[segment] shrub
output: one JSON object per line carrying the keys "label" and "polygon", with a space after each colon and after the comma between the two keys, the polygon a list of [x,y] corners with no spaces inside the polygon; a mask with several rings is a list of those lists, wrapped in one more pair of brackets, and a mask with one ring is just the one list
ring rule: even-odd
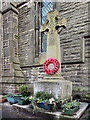
{"label": "shrub", "polygon": [[19,88],[19,93],[23,94],[28,92],[27,87],[26,85],[21,85]]}
{"label": "shrub", "polygon": [[35,97],[38,98],[44,99],[42,100],[48,99],[48,100],[53,97],[53,95],[48,93],[49,92],[44,92],[40,91],[42,92],[37,92]]}
{"label": "shrub", "polygon": [[67,103],[63,105],[62,108],[64,108],[68,110],[69,109],[71,109],[75,107],[80,106],[80,102],[79,102],[75,100],[71,102],[65,102]]}

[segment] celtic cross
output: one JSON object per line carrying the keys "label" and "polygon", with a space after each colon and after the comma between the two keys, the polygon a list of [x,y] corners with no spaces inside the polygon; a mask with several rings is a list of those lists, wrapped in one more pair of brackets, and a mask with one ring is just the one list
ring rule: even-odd
{"label": "celtic cross", "polygon": [[58,59],[61,64],[61,57],[60,48],[60,44],[59,33],[63,30],[61,29],[66,28],[66,20],[64,17],[61,21],[59,14],[57,10],[52,10],[54,11],[50,11],[48,14],[48,18],[45,22],[41,27],[41,32],[47,32],[47,59],[50,58],[54,58]]}

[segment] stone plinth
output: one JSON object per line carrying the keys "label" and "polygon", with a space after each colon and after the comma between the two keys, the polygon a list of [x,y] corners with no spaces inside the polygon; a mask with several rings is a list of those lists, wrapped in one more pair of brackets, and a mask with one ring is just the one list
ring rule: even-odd
{"label": "stone plinth", "polygon": [[54,77],[50,78],[52,77],[48,77],[43,80],[39,80],[34,83],[34,96],[37,92],[42,91],[44,91],[50,93],[52,93],[55,98],[59,100],[64,101],[67,99],[70,99],[72,95],[72,82],[64,80],[62,77]]}

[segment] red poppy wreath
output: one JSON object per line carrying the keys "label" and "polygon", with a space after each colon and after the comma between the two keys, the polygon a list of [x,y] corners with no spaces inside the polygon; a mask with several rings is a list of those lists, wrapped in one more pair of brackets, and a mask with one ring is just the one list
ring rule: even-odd
{"label": "red poppy wreath", "polygon": [[[60,69],[60,65],[59,61],[55,58],[50,58],[46,60],[43,65],[43,69],[48,75],[52,75],[56,74],[59,70]],[[54,68],[50,70],[48,67],[51,63],[52,64],[54,65]]]}

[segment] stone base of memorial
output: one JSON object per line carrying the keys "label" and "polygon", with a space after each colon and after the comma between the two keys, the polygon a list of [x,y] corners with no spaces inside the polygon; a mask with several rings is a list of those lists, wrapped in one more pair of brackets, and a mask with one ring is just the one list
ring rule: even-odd
{"label": "stone base of memorial", "polygon": [[43,91],[47,92],[51,94],[52,93],[55,98],[59,101],[62,101],[63,102],[68,99],[71,99],[72,95],[72,82],[64,80],[62,77],[54,77],[50,78],[52,77],[47,77],[46,79],[46,76],[44,80],[39,80],[35,82],[34,83],[34,95],[38,92]]}

